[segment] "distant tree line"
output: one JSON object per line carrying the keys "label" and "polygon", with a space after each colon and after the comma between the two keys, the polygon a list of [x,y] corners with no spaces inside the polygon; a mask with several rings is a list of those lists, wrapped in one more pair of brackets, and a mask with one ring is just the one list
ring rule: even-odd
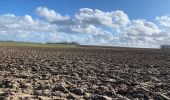
{"label": "distant tree line", "polygon": [[7,42],[20,43],[30,43],[39,44],[43,44],[41,43],[31,42],[19,41],[7,40],[8,41],[2,40],[0,40],[0,42]]}
{"label": "distant tree line", "polygon": [[73,42],[46,42],[46,44],[54,44],[67,45],[81,45],[77,42],[71,41]]}
{"label": "distant tree line", "polygon": [[170,45],[161,45],[160,48],[163,49],[170,49]]}
{"label": "distant tree line", "polygon": [[[71,41],[71,42],[47,42],[45,44],[60,44],[60,45],[80,45],[78,42]],[[22,41],[12,41],[12,40],[7,40],[7,41],[0,40],[0,42],[21,42],[22,43]],[[23,43],[36,43],[36,44],[41,44],[41,43],[36,43],[36,42],[25,42],[23,41]],[[43,43],[42,44],[43,44]]]}
{"label": "distant tree line", "polygon": [[4,40],[0,40],[0,42],[17,42],[15,41],[10,40],[4,41]]}

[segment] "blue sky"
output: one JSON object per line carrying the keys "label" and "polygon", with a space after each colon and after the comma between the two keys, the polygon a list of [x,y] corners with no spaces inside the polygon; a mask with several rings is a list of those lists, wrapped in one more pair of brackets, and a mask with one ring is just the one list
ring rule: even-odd
{"label": "blue sky", "polygon": [[162,44],[170,44],[170,6],[170,0],[1,0],[0,3],[0,40],[15,40],[41,42],[46,42],[75,41],[83,44],[105,45],[122,46],[145,47],[157,47]]}
{"label": "blue sky", "polygon": [[81,8],[86,8],[99,9],[103,11],[110,11],[117,10],[121,10],[128,14],[128,15],[131,19],[136,18],[134,19],[139,18],[139,19],[143,18],[146,19],[151,20],[155,17],[158,16],[170,14],[170,0],[49,0],[51,1],[47,0],[1,0],[0,3],[0,14],[9,13],[13,13],[17,15],[23,15],[27,14],[31,15],[35,17],[35,9],[39,6],[47,7],[47,8],[55,10],[62,14],[65,14],[72,15]]}

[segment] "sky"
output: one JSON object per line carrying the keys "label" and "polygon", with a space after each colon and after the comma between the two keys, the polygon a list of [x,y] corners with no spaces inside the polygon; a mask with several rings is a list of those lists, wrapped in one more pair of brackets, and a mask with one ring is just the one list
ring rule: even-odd
{"label": "sky", "polygon": [[101,45],[135,47],[153,48],[158,47],[163,44],[170,44],[170,0],[108,0],[0,0],[0,40],[26,41],[27,42],[38,42],[42,43],[49,42],[77,42],[81,44],[88,45]]}

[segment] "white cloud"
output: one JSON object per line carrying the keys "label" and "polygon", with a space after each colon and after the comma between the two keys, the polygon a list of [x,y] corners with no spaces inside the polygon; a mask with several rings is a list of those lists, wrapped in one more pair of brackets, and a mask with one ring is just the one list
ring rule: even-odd
{"label": "white cloud", "polygon": [[170,16],[159,16],[161,17],[156,17],[156,20],[159,21],[161,26],[165,27],[170,28]]}
{"label": "white cloud", "polygon": [[82,44],[86,44],[109,45],[123,46],[144,47],[157,47],[162,44],[170,44],[170,16],[164,16],[156,17],[156,20],[160,23],[158,24],[142,19],[137,19],[129,20],[128,15],[123,12],[118,10],[116,11],[105,12],[97,9],[94,10],[89,8],[82,8],[77,12],[72,17],[67,15],[62,15],[53,10],[43,7],[38,7],[36,10],[37,15],[45,19],[37,19],[39,18],[34,19],[29,15],[21,16],[17,16],[13,14],[8,14],[0,15],[0,40],[14,40],[21,41],[44,42],[51,42],[72,41],[79,42]]}
{"label": "white cloud", "polygon": [[42,17],[46,18],[47,20],[51,22],[60,21],[66,21],[70,19],[70,17],[68,16],[63,16],[53,10],[49,10],[48,8],[44,7],[38,7],[36,10],[37,14]]}
{"label": "white cloud", "polygon": [[159,16],[161,17],[156,17],[156,19],[159,23],[159,27],[161,28],[162,32],[161,31],[162,36],[165,36],[161,38],[160,36],[160,39],[156,40],[161,42],[161,44],[169,44],[170,46],[170,16]]}
{"label": "white cloud", "polygon": [[93,10],[89,8],[83,8],[81,9],[80,9],[78,13],[75,16],[76,20],[80,22],[81,23],[85,24],[100,25],[104,25],[112,28],[116,28],[127,25],[130,22],[128,17],[123,11],[119,11],[105,12],[102,11],[97,9],[95,10]]}
{"label": "white cloud", "polygon": [[[158,26],[160,25],[157,25],[152,22],[147,21],[142,19],[142,20],[140,19],[136,19],[138,20],[132,20],[130,25],[129,25],[125,28],[121,29],[121,31],[119,35],[119,45],[127,46],[142,47],[158,47],[163,44],[170,44],[170,40],[168,39],[170,39],[169,35],[170,37],[168,30],[164,29],[165,28]],[[160,21],[162,27],[162,23],[161,21],[163,20]],[[158,19],[158,18],[159,17],[155,18]],[[167,25],[166,26],[167,28]]]}
{"label": "white cloud", "polygon": [[[5,14],[0,16],[0,34],[1,40],[12,40],[23,41],[21,40],[26,41],[35,41],[42,38],[44,34],[41,33],[47,33],[45,32],[51,33],[49,32],[54,32],[56,31],[54,26],[49,24],[49,23],[43,21],[37,20],[32,19],[32,17],[28,15],[22,16],[16,16],[13,14]],[[43,41],[39,41],[37,42],[41,42]],[[34,40],[31,40],[32,39]]]}
{"label": "white cloud", "polygon": [[124,29],[128,34],[129,35],[136,36],[134,35],[139,36],[155,36],[159,35],[160,31],[161,31],[158,27],[158,26],[151,22],[149,22],[145,20],[137,19],[139,20],[132,20],[132,23]]}
{"label": "white cloud", "polygon": [[1,29],[0,31],[12,31],[16,30],[19,31],[17,30],[24,31],[47,31],[51,30],[49,26],[51,26],[46,22],[45,22],[38,20],[33,20],[31,16],[27,15],[23,16],[16,16],[12,14],[4,14],[6,15],[1,15],[0,17],[0,21]]}
{"label": "white cloud", "polygon": [[170,16],[159,16],[161,17],[156,17],[156,19],[159,23],[159,26],[163,32],[162,34],[167,35],[165,36],[170,36]]}
{"label": "white cloud", "polygon": [[[40,17],[44,17],[50,24],[56,25],[56,31],[61,32],[67,33],[70,34],[89,34],[96,39],[92,39],[98,41],[99,44],[100,42],[99,40],[101,40],[101,42],[106,41],[113,37],[111,35],[111,33],[106,30],[96,26],[100,25],[100,23],[88,23],[88,21],[86,21],[86,22],[80,19],[80,17],[87,17],[85,16],[81,16],[77,15],[80,14],[84,13],[85,15],[85,9],[93,11],[93,10],[88,8],[80,9],[78,13],[72,18],[68,16],[61,16],[60,14],[53,10],[49,10],[48,8],[40,7],[39,6],[36,10],[38,14]],[[110,17],[111,22],[111,24],[113,20],[112,17],[114,13],[115,15],[115,23],[118,23],[117,25],[115,24],[114,26],[125,25],[122,21],[124,20],[122,18],[118,18],[118,16],[124,16],[128,18],[122,11],[110,12],[103,12],[99,10],[95,10],[96,14],[93,14],[95,15],[91,17],[94,18],[96,17],[94,16],[100,16],[102,15],[104,17],[105,14],[108,14],[108,18]],[[102,26],[108,26],[110,27],[109,24],[107,25],[106,24],[108,20],[107,19],[107,18],[99,19],[101,21],[103,20],[107,20],[105,22],[103,21],[103,24],[101,23]],[[87,11],[86,13],[87,13],[91,14]],[[101,15],[97,15],[100,14],[102,14]],[[95,38],[99,37],[98,38],[98,39]],[[117,19],[117,22],[116,21]],[[99,38],[100,36],[100,39]],[[107,37],[109,38],[106,38]]]}

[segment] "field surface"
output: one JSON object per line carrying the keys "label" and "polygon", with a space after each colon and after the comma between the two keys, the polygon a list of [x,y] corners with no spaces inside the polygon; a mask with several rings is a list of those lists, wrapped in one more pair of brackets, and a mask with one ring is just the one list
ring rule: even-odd
{"label": "field surface", "polygon": [[166,50],[152,49],[112,48],[96,47],[73,47],[67,48],[57,47],[59,48],[51,47],[46,47],[46,48],[34,46],[13,46],[1,45],[0,48],[0,99],[13,100],[54,100],[52,99],[59,100],[71,99],[76,100],[119,100],[146,100],[150,99],[159,100],[169,100],[170,96],[170,51]]}

